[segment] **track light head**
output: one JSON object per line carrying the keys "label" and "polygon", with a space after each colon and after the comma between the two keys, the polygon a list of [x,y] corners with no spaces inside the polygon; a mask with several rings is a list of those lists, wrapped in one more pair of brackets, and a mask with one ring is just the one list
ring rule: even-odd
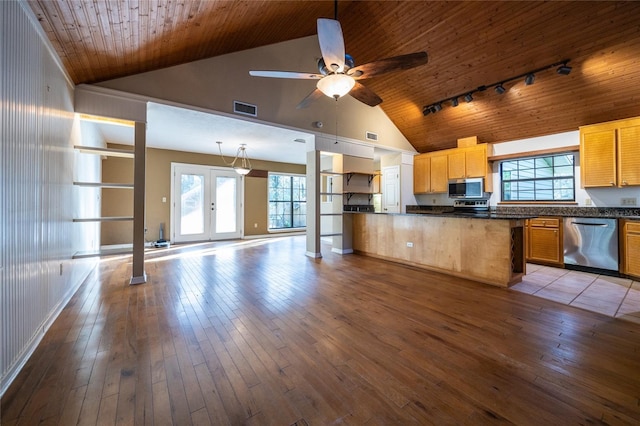
{"label": "track light head", "polygon": [[567,75],[571,73],[572,67],[567,65],[566,63],[565,63],[556,69],[557,73],[561,75]]}
{"label": "track light head", "polygon": [[457,107],[459,104],[458,98],[456,97],[451,99],[451,103],[452,107]]}
{"label": "track light head", "polygon": [[468,103],[472,101],[473,99],[473,98],[471,93],[467,93],[464,97],[464,100]]}
{"label": "track light head", "polygon": [[442,110],[442,106],[441,103],[438,103],[434,105],[433,108],[436,111],[434,112],[438,112]]}
{"label": "track light head", "polygon": [[502,83],[498,83],[500,84],[496,85],[494,89],[497,94],[503,94],[506,90],[503,85]]}
{"label": "track light head", "polygon": [[425,106],[423,109],[422,114],[423,112],[423,116],[426,116],[430,114],[431,112],[431,107],[429,106]]}
{"label": "track light head", "polygon": [[535,80],[535,75],[532,73],[530,73],[526,75],[525,80],[525,85],[531,85],[533,84]]}

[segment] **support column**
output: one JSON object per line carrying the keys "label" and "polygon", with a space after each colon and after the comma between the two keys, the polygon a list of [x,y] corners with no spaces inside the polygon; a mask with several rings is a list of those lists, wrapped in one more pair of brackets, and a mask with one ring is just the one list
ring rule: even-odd
{"label": "support column", "polygon": [[135,122],[134,162],[134,196],[133,215],[134,219],[133,224],[133,251],[132,276],[130,280],[130,284],[141,284],[147,281],[146,273],[144,269],[145,231],[145,190],[146,156],[146,123],[140,122]]}
{"label": "support column", "polygon": [[307,199],[306,204],[307,210],[306,221],[306,255],[310,257],[317,258],[322,257],[321,252],[320,223],[320,152],[316,150],[307,152],[306,170],[307,190]]}

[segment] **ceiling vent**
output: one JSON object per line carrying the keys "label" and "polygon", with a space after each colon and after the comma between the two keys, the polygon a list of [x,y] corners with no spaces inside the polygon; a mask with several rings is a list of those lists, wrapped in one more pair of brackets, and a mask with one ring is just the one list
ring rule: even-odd
{"label": "ceiling vent", "polygon": [[257,106],[237,101],[234,101],[233,106],[233,111],[236,113],[257,117]]}
{"label": "ceiling vent", "polygon": [[367,131],[365,136],[367,140],[372,141],[378,141],[378,134],[376,133],[371,132]]}

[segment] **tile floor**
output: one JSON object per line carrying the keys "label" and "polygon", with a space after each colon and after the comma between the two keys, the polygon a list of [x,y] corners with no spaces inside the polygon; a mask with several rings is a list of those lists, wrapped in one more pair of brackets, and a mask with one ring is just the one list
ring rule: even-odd
{"label": "tile floor", "polygon": [[511,287],[511,289],[521,292],[530,294],[560,303],[603,314],[612,317],[628,320],[640,324],[640,281],[565,269],[556,268],[533,264],[527,264],[527,273],[523,278],[522,282]]}

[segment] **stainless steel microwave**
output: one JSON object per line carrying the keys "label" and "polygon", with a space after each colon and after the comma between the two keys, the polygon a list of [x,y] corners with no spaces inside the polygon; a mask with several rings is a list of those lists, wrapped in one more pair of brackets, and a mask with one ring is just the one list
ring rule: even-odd
{"label": "stainless steel microwave", "polygon": [[484,192],[484,178],[468,178],[466,179],[457,179],[449,180],[448,185],[448,192],[449,198],[458,199],[473,199],[486,198],[489,194]]}

